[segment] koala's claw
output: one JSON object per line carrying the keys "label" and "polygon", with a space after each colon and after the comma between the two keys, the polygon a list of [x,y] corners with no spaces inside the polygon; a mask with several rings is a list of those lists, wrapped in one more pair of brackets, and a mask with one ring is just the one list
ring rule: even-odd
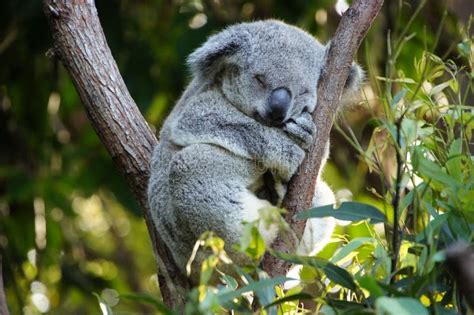
{"label": "koala's claw", "polygon": [[310,113],[304,112],[306,113],[302,113],[300,116],[296,117],[295,122],[298,125],[306,131],[312,136],[315,134],[316,128],[316,127],[313,121],[312,117]]}
{"label": "koala's claw", "polygon": [[316,129],[314,123],[310,114],[308,113],[303,113],[302,115],[297,117],[294,119],[290,119],[285,125],[283,129],[288,135],[304,149],[307,149],[313,141],[314,136]]}

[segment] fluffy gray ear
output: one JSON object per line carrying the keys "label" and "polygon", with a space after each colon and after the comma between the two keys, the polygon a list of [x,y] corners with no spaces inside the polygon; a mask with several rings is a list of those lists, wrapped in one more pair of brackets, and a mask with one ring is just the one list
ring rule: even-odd
{"label": "fluffy gray ear", "polygon": [[360,101],[362,96],[360,89],[363,83],[365,76],[365,74],[363,70],[357,63],[353,62],[347,79],[344,88],[341,99],[341,108],[346,108],[347,106],[354,105]]}
{"label": "fluffy gray ear", "polygon": [[344,93],[357,93],[359,90],[364,80],[365,76],[365,74],[361,67],[355,62],[353,62],[351,68],[350,72],[344,87]]}
{"label": "fluffy gray ear", "polygon": [[229,59],[242,49],[244,41],[244,35],[228,29],[210,37],[202,46],[197,49],[188,57],[187,62],[194,76],[206,77],[209,78],[214,76],[224,65]]}

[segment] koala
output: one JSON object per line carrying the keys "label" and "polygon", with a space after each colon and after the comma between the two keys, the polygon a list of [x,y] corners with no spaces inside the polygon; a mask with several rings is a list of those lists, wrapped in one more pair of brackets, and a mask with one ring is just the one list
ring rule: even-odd
{"label": "koala", "polygon": [[[234,261],[242,261],[243,257],[232,249],[233,244],[239,242],[244,222],[259,220],[259,209],[271,206],[280,206],[286,191],[287,184],[305,157],[306,150],[316,136],[317,128],[310,117],[317,104],[317,83],[324,65],[327,48],[303,30],[276,20],[267,20],[233,25],[212,36],[187,58],[192,74],[192,80],[166,120],[160,133],[159,142],[153,152],[148,190],[148,201],[154,223],[175,262],[184,273],[195,243],[203,232],[212,231],[224,240],[227,252]],[[335,225],[333,218],[309,219],[297,250],[300,255],[314,255],[327,243]],[[313,207],[335,203],[334,194],[325,182],[319,179],[314,194]],[[277,227],[259,223],[258,228],[267,246],[271,245],[278,233]],[[361,70],[355,63],[345,88],[349,92],[358,89]],[[205,258],[203,254],[195,256],[197,265]],[[328,156],[329,142],[325,151],[323,166]]]}

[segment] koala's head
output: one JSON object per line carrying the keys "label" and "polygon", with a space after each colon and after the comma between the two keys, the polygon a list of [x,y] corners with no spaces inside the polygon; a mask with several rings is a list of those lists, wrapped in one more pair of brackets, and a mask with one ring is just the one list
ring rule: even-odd
{"label": "koala's head", "polygon": [[[288,120],[304,111],[312,112],[316,105],[317,84],[323,67],[327,48],[321,44],[309,34],[298,28],[275,20],[252,22],[234,25],[217,34],[210,37],[204,45],[199,48],[189,56],[188,61],[194,76],[210,85],[218,84],[227,100],[245,114],[267,124],[274,126],[280,126]],[[346,90],[357,90],[361,80],[361,70],[355,63],[346,84]]]}

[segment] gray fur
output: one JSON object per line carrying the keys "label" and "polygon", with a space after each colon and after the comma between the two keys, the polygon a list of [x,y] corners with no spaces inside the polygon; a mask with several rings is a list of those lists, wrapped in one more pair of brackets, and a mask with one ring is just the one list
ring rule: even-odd
{"label": "gray fur", "polygon": [[[196,241],[203,232],[211,230],[225,240],[228,251],[232,258],[238,261],[242,258],[232,251],[231,245],[239,241],[243,221],[249,221],[258,219],[258,208],[268,204],[280,205],[288,182],[304,158],[305,150],[312,141],[317,129],[309,113],[315,109],[317,84],[324,62],[326,47],[302,30],[278,21],[270,20],[234,25],[210,37],[205,44],[190,55],[188,61],[194,78],[165,122],[160,135],[160,141],[153,153],[148,191],[149,204],[154,222],[160,235],[168,246],[176,263],[183,271]],[[308,224],[299,252],[310,254],[320,249],[331,233],[335,223],[329,219],[317,219]],[[291,106],[282,125],[274,126],[266,122],[267,101],[272,90],[284,86],[292,95]],[[315,192],[314,206],[334,203],[334,195],[327,185],[320,180]],[[268,196],[268,187],[262,186],[264,175],[272,174],[276,198],[265,200],[256,196]],[[268,245],[273,241],[277,231],[261,230]],[[349,79],[349,90],[358,79]],[[203,257],[197,256],[197,264]],[[329,142],[325,158],[328,154]]]}

